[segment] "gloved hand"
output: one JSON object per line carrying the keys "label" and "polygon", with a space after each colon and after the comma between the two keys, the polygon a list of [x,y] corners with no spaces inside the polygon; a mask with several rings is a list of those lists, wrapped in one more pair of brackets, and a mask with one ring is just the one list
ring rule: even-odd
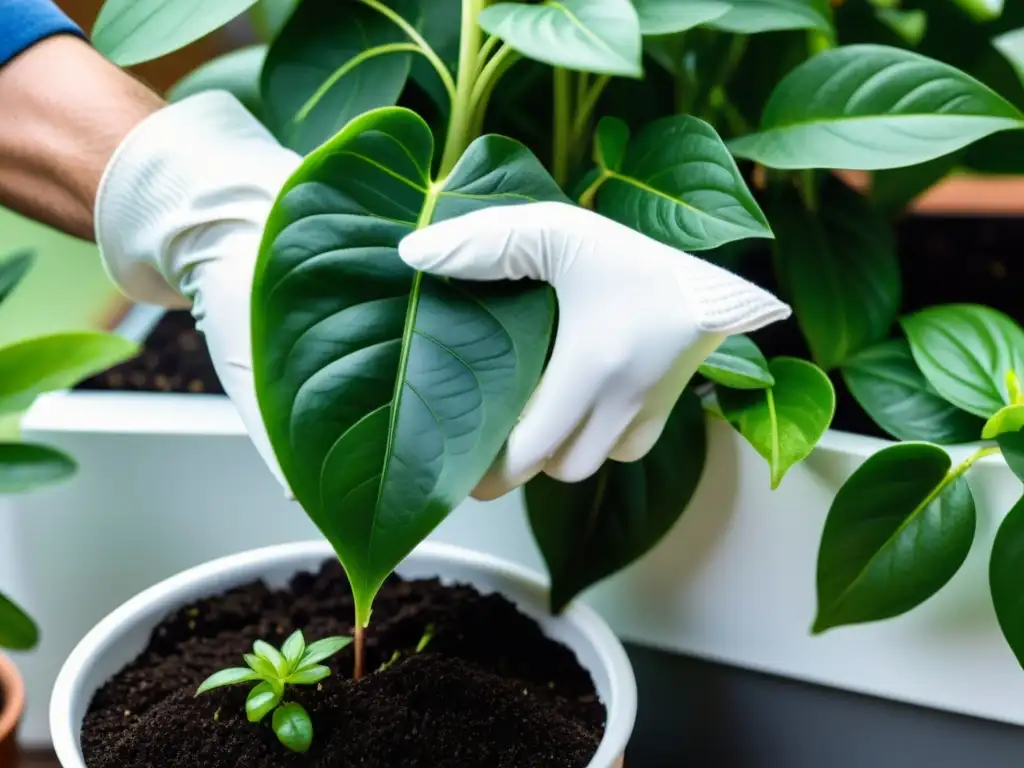
{"label": "gloved hand", "polygon": [[531,279],[550,282],[558,297],[559,325],[552,355],[540,384],[497,462],[473,495],[481,500],[499,497],[542,471],[555,478],[572,483],[590,477],[608,458],[625,462],[641,459],[656,443],[679,396],[705,358],[730,334],[750,332],[790,315],[791,308],[755,285],[705,261],[657,242],[627,227],[582,208],[558,203],[533,204],[485,209],[417,231],[402,240],[399,251],[404,261],[417,270],[464,280]]}
{"label": "gloved hand", "polygon": [[227,92],[202,93],[164,108],[142,121],[124,140],[108,164],[100,184],[95,211],[96,238],[108,272],[125,293],[137,301],[173,308],[191,308],[199,329],[204,335],[219,377],[258,450],[281,484],[287,488],[269,443],[255,397],[251,363],[250,308],[251,283],[265,220],[281,187],[302,161],[300,156],[284,147]]}

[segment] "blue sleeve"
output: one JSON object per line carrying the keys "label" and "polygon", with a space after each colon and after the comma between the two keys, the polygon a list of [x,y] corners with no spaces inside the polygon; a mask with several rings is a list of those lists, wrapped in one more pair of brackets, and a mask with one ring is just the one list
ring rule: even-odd
{"label": "blue sleeve", "polygon": [[50,0],[0,0],[0,67],[31,46],[44,39],[59,34],[71,34],[83,37],[81,30]]}

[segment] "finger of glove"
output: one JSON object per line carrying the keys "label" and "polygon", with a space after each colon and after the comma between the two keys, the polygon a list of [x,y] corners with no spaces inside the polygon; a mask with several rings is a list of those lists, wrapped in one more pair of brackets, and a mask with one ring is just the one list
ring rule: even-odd
{"label": "finger of glove", "polygon": [[568,483],[580,482],[595,474],[607,460],[611,452],[637,415],[640,406],[623,401],[611,403],[601,403],[552,459],[543,466],[544,473],[558,480]]}
{"label": "finger of glove", "polygon": [[505,452],[504,448],[491,467],[472,492],[470,496],[480,501],[490,501],[501,497],[530,481],[535,476],[540,473],[543,465],[537,465],[531,473],[522,474],[514,478],[508,474],[505,468],[506,462]]}
{"label": "finger of glove", "polygon": [[622,462],[633,462],[644,458],[654,447],[662,435],[672,409],[668,408],[659,412],[645,411],[621,434],[617,442],[609,453],[609,458]]}

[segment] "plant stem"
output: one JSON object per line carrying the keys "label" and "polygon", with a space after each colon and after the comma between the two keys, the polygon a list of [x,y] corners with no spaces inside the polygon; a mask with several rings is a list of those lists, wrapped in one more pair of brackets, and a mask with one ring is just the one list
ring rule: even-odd
{"label": "plant stem", "polygon": [[597,176],[594,180],[580,196],[578,202],[579,206],[589,209],[593,209],[594,201],[596,194],[602,185],[611,177],[607,170],[602,168]]}
{"label": "plant stem", "polygon": [[611,76],[600,76],[592,85],[579,102],[573,128],[575,139],[580,140],[587,129],[601,96],[611,80]]}
{"label": "plant stem", "polygon": [[816,181],[815,173],[813,169],[807,169],[800,172],[799,177],[799,186],[804,204],[808,211],[816,212],[818,207]]}
{"label": "plant stem", "polygon": [[555,181],[564,188],[568,182],[570,170],[570,154],[573,137],[572,114],[572,72],[563,68],[554,68],[554,110],[553,155],[552,167]]}
{"label": "plant stem", "polygon": [[353,678],[357,681],[363,677],[365,666],[365,631],[361,623],[357,620],[354,635],[354,669]]}
{"label": "plant stem", "polygon": [[501,39],[494,35],[490,35],[481,48],[479,54],[477,64],[477,69],[475,75],[475,79],[479,79],[485,66],[489,61],[496,48],[502,43]]}
{"label": "plant stem", "polygon": [[473,138],[478,136],[482,130],[485,116],[491,96],[501,78],[519,59],[519,54],[504,44],[482,69],[479,77],[474,85],[471,97],[471,108],[473,119],[470,134]]}
{"label": "plant stem", "polygon": [[471,133],[474,120],[472,99],[482,42],[482,31],[477,22],[477,18],[484,5],[486,0],[462,0],[462,11],[458,76],[446,141],[440,168],[440,177],[445,177],[451,172],[472,139]]}

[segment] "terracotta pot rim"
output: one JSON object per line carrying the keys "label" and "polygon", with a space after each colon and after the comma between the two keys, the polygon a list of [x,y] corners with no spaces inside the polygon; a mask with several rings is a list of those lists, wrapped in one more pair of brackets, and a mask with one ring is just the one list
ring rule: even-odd
{"label": "terracotta pot rim", "polygon": [[25,691],[23,679],[11,660],[4,655],[0,653],[0,697],[2,697],[2,707],[0,707],[0,745],[12,736],[24,710],[25,700]]}

